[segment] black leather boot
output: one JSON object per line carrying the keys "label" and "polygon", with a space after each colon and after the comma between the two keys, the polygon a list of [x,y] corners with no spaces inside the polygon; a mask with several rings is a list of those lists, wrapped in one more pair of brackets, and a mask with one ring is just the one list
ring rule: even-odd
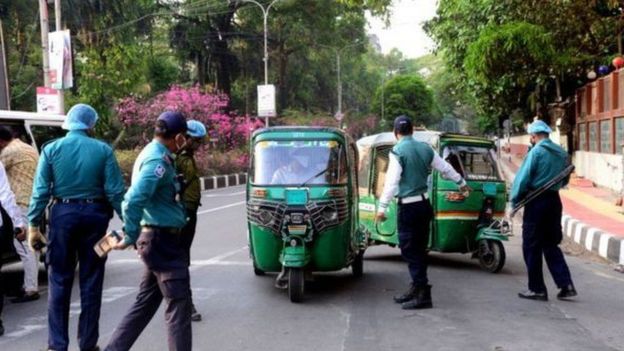
{"label": "black leather boot", "polygon": [[517,294],[519,295],[517,296],[524,299],[525,299],[541,301],[546,301],[548,300],[548,296],[546,292],[535,292],[531,290],[528,290]]}
{"label": "black leather boot", "polygon": [[410,301],[406,302],[402,304],[402,309],[406,310],[419,309],[427,309],[433,307],[431,294],[431,290],[432,286],[430,285],[425,285],[421,286],[416,286],[416,297]]}
{"label": "black leather boot", "polygon": [[400,304],[413,300],[416,296],[416,292],[417,288],[415,284],[412,283],[406,292],[401,295],[393,297],[395,303],[399,303]]}
{"label": "black leather boot", "polygon": [[557,297],[560,300],[568,300],[578,295],[577,292],[572,284],[569,285],[564,287],[563,287],[558,294]]}

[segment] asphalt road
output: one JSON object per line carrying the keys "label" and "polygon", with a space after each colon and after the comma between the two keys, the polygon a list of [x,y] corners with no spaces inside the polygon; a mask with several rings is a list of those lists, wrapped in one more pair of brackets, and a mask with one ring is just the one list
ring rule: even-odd
{"label": "asphalt road", "polygon": [[[556,289],[547,274],[551,298],[550,302],[535,302],[518,299],[515,294],[524,289],[526,279],[518,236],[507,244],[508,262],[502,272],[494,275],[481,271],[477,262],[467,255],[433,254],[430,275],[433,286],[434,310],[404,311],[392,301],[392,296],[406,288],[408,276],[397,249],[373,246],[366,254],[364,278],[352,278],[350,270],[318,275],[302,304],[291,304],[285,292],[273,288],[274,276],[256,277],[253,273],[247,250],[244,188],[237,187],[209,192],[204,195],[193,252],[192,281],[195,303],[205,320],[193,324],[194,350],[312,350],[316,351],[369,350],[624,350],[624,275],[616,272],[605,262],[584,255],[567,257],[580,295],[574,303],[555,300]],[[142,264],[133,252],[114,252],[108,260],[102,310],[100,346],[104,346],[136,295]],[[26,304],[7,304],[3,315],[7,334],[0,338],[0,350],[45,350],[47,337],[46,292],[41,300]],[[132,350],[166,350],[165,324],[162,307]],[[77,350],[75,336],[79,310],[78,290],[74,290],[71,314],[71,349]],[[19,265],[5,267],[11,291],[19,288],[21,277]],[[45,291],[45,277],[42,271],[41,280]]]}

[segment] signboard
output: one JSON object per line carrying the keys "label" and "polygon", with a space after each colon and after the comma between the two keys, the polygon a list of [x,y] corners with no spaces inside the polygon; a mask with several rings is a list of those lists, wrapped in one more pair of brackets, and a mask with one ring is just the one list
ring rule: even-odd
{"label": "signboard", "polygon": [[49,62],[50,68],[49,75],[51,87],[58,90],[73,88],[72,50],[71,49],[71,39],[69,30],[50,32],[49,35]]}
{"label": "signboard", "polygon": [[275,85],[260,85],[257,87],[258,95],[258,117],[276,117],[276,110]]}
{"label": "signboard", "polygon": [[50,88],[41,87],[37,87],[36,91],[37,95],[37,113],[56,114],[62,114],[60,103],[60,94],[57,90]]}

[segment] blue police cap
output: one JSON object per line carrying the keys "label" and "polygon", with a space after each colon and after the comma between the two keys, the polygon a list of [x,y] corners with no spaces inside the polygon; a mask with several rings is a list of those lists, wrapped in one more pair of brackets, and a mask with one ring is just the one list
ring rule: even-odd
{"label": "blue police cap", "polygon": [[187,129],[187,125],[185,116],[182,113],[173,111],[166,111],[161,114],[156,121],[162,121],[165,126],[157,125],[156,130],[158,132],[166,135],[171,136],[181,133],[185,133]]}
{"label": "blue police cap", "polygon": [[71,131],[74,130],[87,130],[92,129],[95,125],[98,119],[98,115],[94,108],[86,104],[77,104],[72,107],[69,111],[65,120],[62,126],[63,129]]}
{"label": "blue police cap", "polygon": [[548,134],[552,133],[552,129],[543,121],[541,120],[537,120],[535,121],[529,125],[528,129],[528,133],[531,134],[545,133]]}
{"label": "blue police cap", "polygon": [[404,115],[401,115],[394,120],[394,131],[400,134],[407,135],[412,134],[413,132],[413,124],[410,118]]}
{"label": "blue police cap", "polygon": [[187,122],[187,135],[188,135],[195,138],[201,138],[205,137],[207,132],[206,128],[204,124],[196,120],[190,120],[188,121]]}

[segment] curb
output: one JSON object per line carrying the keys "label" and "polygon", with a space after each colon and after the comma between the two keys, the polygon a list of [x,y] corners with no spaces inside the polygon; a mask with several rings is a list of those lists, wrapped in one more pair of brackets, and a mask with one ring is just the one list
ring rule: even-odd
{"label": "curb", "polygon": [[[620,265],[624,265],[624,239],[620,239],[619,237],[588,225],[564,213],[561,222],[564,236],[580,245],[587,250],[596,253],[602,257]],[[499,163],[509,183],[511,183],[515,175],[502,160]]]}
{"label": "curb", "polygon": [[202,177],[200,179],[200,183],[201,191],[211,190],[246,184],[247,180],[247,173],[237,173],[239,174],[221,175]]}
{"label": "curb", "polygon": [[624,240],[623,240],[612,234],[600,230],[594,227],[591,227],[584,223],[575,219],[565,213],[562,217],[562,228],[565,235],[571,240],[581,245],[587,250],[597,253],[602,257],[619,264],[624,264]]}

